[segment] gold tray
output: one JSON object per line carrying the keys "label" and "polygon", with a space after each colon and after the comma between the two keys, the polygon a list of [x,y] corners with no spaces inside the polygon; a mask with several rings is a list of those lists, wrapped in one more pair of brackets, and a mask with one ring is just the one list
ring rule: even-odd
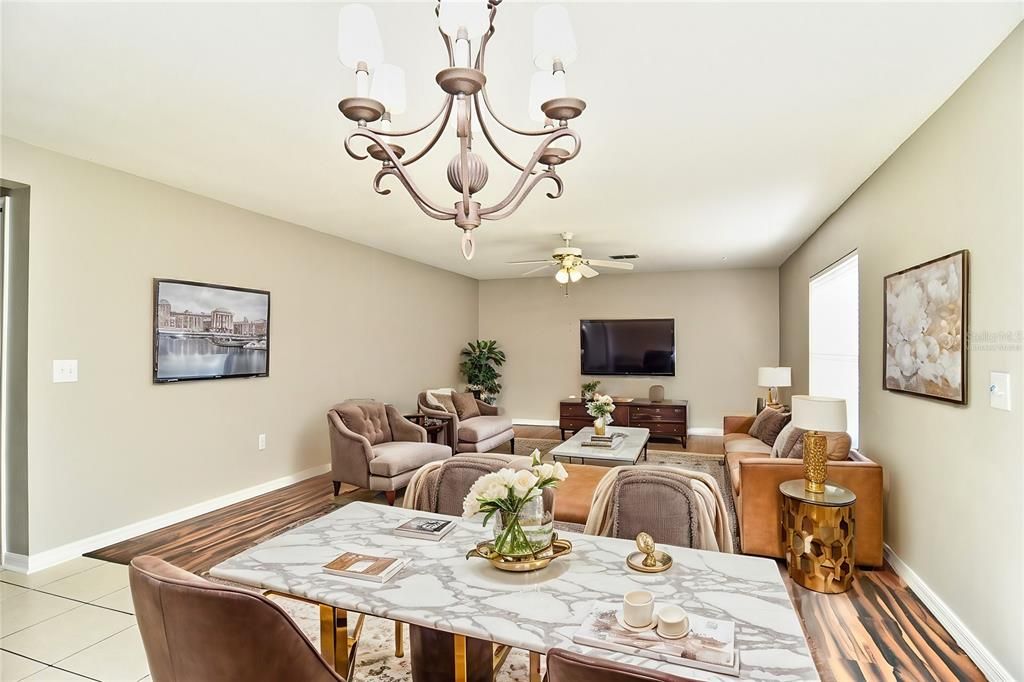
{"label": "gold tray", "polygon": [[656,565],[652,567],[644,566],[643,562],[647,555],[642,552],[634,552],[628,555],[626,559],[627,566],[631,569],[642,572],[653,573],[661,572],[666,570],[672,566],[673,560],[671,556],[661,550],[657,550],[653,552]]}
{"label": "gold tray", "polygon": [[567,540],[558,539],[557,535],[549,546],[532,554],[520,556],[507,556],[495,553],[492,540],[479,543],[475,548],[467,553],[466,559],[477,557],[487,560],[497,569],[510,572],[527,572],[541,569],[547,566],[555,559],[568,555],[572,549],[572,544]]}

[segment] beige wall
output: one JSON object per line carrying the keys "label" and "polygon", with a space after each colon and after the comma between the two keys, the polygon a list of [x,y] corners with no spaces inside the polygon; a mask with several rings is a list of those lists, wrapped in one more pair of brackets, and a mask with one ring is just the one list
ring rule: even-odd
{"label": "beige wall", "polygon": [[[1022,28],[1018,28],[1008,40],[781,268],[781,362],[793,366],[794,391],[807,391],[807,278],[854,248],[858,250],[860,267],[861,445],[866,454],[885,465],[888,482],[886,540],[898,556],[949,606],[1016,679],[1024,679],[1022,657],[1022,498],[1022,359],[1019,341],[1004,348],[977,342],[969,353],[969,405],[960,407],[882,390],[883,276],[963,247],[970,250],[970,328],[974,333],[1022,331],[1022,232],[1022,182],[1022,93]],[[1008,371],[1013,375],[1013,413],[989,408],[989,371]]]}
{"label": "beige wall", "polygon": [[[443,271],[100,166],[3,139],[3,177],[31,185],[31,221],[29,332],[29,463],[30,552],[35,553],[329,462],[325,414],[331,404],[347,397],[375,397],[411,410],[422,387],[455,383],[458,351],[477,331],[477,281]],[[266,289],[272,292],[272,356],[270,378],[152,385],[152,281],[153,277],[171,277]],[[53,359],[79,359],[79,383],[52,384]],[[267,450],[257,451],[257,433],[267,433]]]}
{"label": "beige wall", "polygon": [[497,339],[509,355],[502,381],[504,388],[500,401],[514,419],[558,420],[558,400],[580,392],[579,320],[597,318],[676,318],[676,377],[602,377],[602,390],[617,395],[646,397],[651,383],[665,384],[667,398],[690,400],[690,426],[720,428],[724,414],[752,413],[757,395],[756,367],[776,364],[778,357],[778,273],[775,268],[616,275],[606,274],[572,287],[568,298],[551,277],[480,282],[480,338]]}

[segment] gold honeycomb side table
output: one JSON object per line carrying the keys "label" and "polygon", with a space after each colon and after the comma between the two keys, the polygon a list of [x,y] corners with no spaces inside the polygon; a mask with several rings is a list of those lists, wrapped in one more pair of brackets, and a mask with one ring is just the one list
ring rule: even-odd
{"label": "gold honeycomb side table", "polygon": [[827,482],[823,493],[806,492],[804,479],[783,482],[779,487],[782,497],[782,532],[789,574],[794,581],[803,587],[817,592],[833,594],[847,591],[851,585],[854,571],[854,518],[853,507],[857,497],[851,490]]}

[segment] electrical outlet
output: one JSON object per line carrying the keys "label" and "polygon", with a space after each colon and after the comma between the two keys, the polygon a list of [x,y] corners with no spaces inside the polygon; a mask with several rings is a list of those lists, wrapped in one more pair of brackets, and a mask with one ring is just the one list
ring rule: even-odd
{"label": "electrical outlet", "polygon": [[53,383],[66,383],[78,381],[78,364],[77,360],[53,360]]}
{"label": "electrical outlet", "polygon": [[266,434],[258,434],[258,449],[262,451],[266,449]]}

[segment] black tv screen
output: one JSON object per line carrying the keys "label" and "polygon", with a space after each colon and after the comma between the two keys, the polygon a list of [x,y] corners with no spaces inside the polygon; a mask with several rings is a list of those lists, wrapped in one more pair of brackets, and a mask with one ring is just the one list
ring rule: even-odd
{"label": "black tv screen", "polygon": [[180,280],[156,279],[154,283],[153,336],[153,381],[159,383],[238,377],[265,377],[269,375],[270,309],[270,293],[266,291]]}
{"label": "black tv screen", "polygon": [[581,355],[581,375],[622,375],[675,376],[674,319],[580,320]]}

